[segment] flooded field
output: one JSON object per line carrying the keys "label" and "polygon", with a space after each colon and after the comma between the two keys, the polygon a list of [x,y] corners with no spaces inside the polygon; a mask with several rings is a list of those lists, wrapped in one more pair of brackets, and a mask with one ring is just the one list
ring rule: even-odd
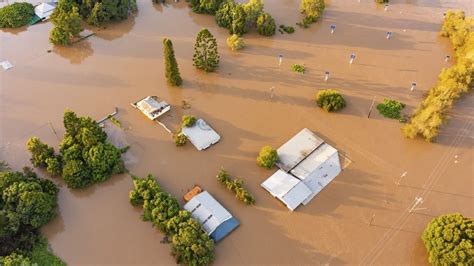
{"label": "flooded field", "polygon": [[[93,29],[97,35],[68,48],[57,48],[48,43],[49,22],[14,31],[0,31],[0,61],[8,60],[15,66],[7,71],[0,71],[0,159],[8,161],[15,169],[29,163],[25,143],[30,136],[38,136],[56,147],[63,132],[62,117],[65,108],[99,119],[118,108],[118,118],[127,129],[121,130],[110,124],[106,125],[111,141],[122,146],[129,144],[131,148],[124,157],[128,169],[135,175],[153,174],[167,191],[180,199],[193,184],[198,184],[215,196],[241,223],[239,228],[217,245],[215,264],[284,264],[288,265],[351,264],[428,264],[420,234],[433,216],[460,211],[465,217],[474,217],[474,165],[473,148],[474,96],[471,92],[458,102],[436,143],[404,139],[400,133],[401,123],[381,117],[375,109],[368,120],[367,115],[373,99],[378,103],[387,97],[406,103],[405,113],[411,114],[427,90],[434,85],[441,69],[450,65],[443,60],[452,50],[447,40],[437,36],[444,12],[450,8],[461,8],[472,14],[472,1],[393,1],[386,12],[372,0],[328,1],[322,20],[307,29],[296,28],[296,33],[265,38],[253,32],[244,36],[247,47],[240,52],[231,52],[226,44],[227,30],[217,27],[212,16],[194,14],[184,1],[156,6],[149,1],[138,0],[138,14],[125,21]],[[159,243],[164,235],[140,219],[141,209],[132,207],[127,200],[132,184],[129,175],[120,175],[84,190],[71,191],[60,181],[59,216],[42,229],[56,254],[71,265],[138,264],[174,264],[168,245]],[[258,168],[254,159],[263,145],[278,147],[304,127],[309,128],[347,156],[353,162],[309,204],[291,212],[259,186],[273,171]],[[131,107],[130,103],[148,95],[157,95],[172,105],[172,111],[160,121],[172,129],[176,129],[183,114],[192,114],[206,120],[222,137],[220,143],[200,153],[189,142],[185,147],[177,148],[166,131]],[[194,69],[191,61],[196,33],[205,26],[217,37],[221,61],[217,72],[207,74]],[[222,166],[231,174],[244,179],[247,189],[256,196],[256,207],[246,207],[216,181],[215,176]],[[162,37],[171,38],[184,83],[181,88],[169,87],[165,82],[162,49]],[[298,12],[299,0],[265,0],[265,8],[275,19],[278,24],[292,25],[300,19]],[[329,114],[317,108],[314,101],[317,90],[337,87],[349,103],[341,113]],[[416,196],[425,199],[418,212],[408,214]],[[291,72],[292,63],[305,64],[306,74]],[[357,53],[355,64],[348,65],[350,53]],[[324,71],[331,71],[331,78],[324,83]],[[182,101],[189,102],[191,109],[181,109]],[[338,25],[335,34],[330,33],[330,24]],[[394,32],[390,41],[385,38],[387,30]],[[418,83],[415,91],[409,92],[412,81]],[[278,54],[284,57],[282,65],[278,66]],[[276,96],[269,97],[272,85]]]}

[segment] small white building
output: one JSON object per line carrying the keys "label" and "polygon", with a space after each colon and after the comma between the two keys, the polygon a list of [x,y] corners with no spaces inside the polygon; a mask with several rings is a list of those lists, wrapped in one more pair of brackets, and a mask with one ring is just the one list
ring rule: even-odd
{"label": "small white building", "polygon": [[36,6],[34,9],[35,15],[39,17],[42,20],[49,19],[49,18],[53,12],[56,7],[57,4],[53,2],[46,2]]}
{"label": "small white building", "polygon": [[159,117],[167,112],[171,109],[171,107],[168,103],[164,101],[160,101],[157,96],[148,96],[144,98],[135,103],[131,103],[133,107],[138,109],[150,119],[153,120],[157,119]]}
{"label": "small white building", "polygon": [[303,129],[291,139],[278,149],[279,162],[276,164],[281,168],[260,185],[280,200],[292,211],[301,204],[305,205],[337,176],[342,171],[338,151],[323,140],[307,129]]}
{"label": "small white building", "polygon": [[183,208],[191,213],[191,216],[201,223],[204,229],[212,239],[214,239],[217,243],[235,229],[239,225],[239,221],[235,218],[213,197],[206,191],[203,191],[193,197],[185,204]]}
{"label": "small white building", "polygon": [[198,119],[195,124],[191,127],[183,127],[182,132],[199,151],[206,149],[212,145],[217,143],[220,139],[220,135],[212,128],[202,119]]}

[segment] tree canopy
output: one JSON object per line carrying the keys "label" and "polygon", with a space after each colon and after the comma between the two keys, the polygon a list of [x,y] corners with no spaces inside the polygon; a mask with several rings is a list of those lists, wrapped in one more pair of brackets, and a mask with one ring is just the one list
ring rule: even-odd
{"label": "tree canopy", "polygon": [[81,22],[81,18],[79,14],[79,9],[74,0],[60,0],[57,6],[54,10],[50,18],[53,25],[54,26],[50,33],[49,39],[51,43],[58,45],[69,45],[74,37],[77,37],[82,30]]}
{"label": "tree canopy", "polygon": [[217,42],[213,35],[208,30],[204,28],[197,34],[196,42],[194,47],[193,64],[196,68],[201,69],[207,72],[214,72],[218,65],[220,57],[219,56],[217,46]]}
{"label": "tree canopy", "polygon": [[421,237],[427,250],[429,257],[429,262],[433,265],[458,265],[463,266],[474,265],[474,219],[464,217],[460,214],[456,213],[452,214],[442,215],[434,219],[428,224]]}
{"label": "tree canopy", "polygon": [[320,107],[327,112],[335,112],[340,110],[346,106],[346,102],[342,95],[336,90],[334,89],[325,89],[327,90],[322,90],[317,93],[316,98],[316,104]]}
{"label": "tree canopy", "polygon": [[177,62],[175,56],[172,41],[166,38],[163,39],[164,50],[165,72],[165,76],[167,79],[168,83],[172,85],[173,86],[180,86],[182,83],[182,78],[181,78]]}
{"label": "tree canopy", "polygon": [[28,265],[36,263],[40,264],[43,258],[57,261],[56,265],[62,265],[60,259],[55,256],[46,248],[39,250],[40,247],[47,247],[47,241],[40,236],[38,229],[47,223],[57,215],[57,195],[59,190],[55,184],[49,180],[40,178],[28,168],[24,168],[24,172],[3,171],[5,170],[0,170],[0,265]]}
{"label": "tree canopy", "polygon": [[300,10],[301,12],[304,16],[303,20],[298,24],[304,28],[309,27],[310,23],[311,24],[318,21],[322,13],[325,8],[325,0],[301,0],[300,6]]}
{"label": "tree canopy", "polygon": [[66,132],[63,139],[60,144],[59,155],[54,154],[54,149],[41,142],[41,140],[35,137],[30,138],[27,144],[27,148],[30,152],[32,156],[31,161],[35,167],[44,167],[51,175],[61,175],[69,188],[82,188],[92,184],[105,181],[112,175],[122,173],[126,170],[120,155],[128,149],[119,149],[107,141],[107,135],[97,123],[89,117],[79,117],[73,112],[69,110],[65,112],[63,121]]}
{"label": "tree canopy", "polygon": [[28,24],[35,14],[34,11],[34,7],[32,4],[24,2],[17,2],[0,8],[0,28],[14,28],[23,26]]}
{"label": "tree canopy", "polygon": [[278,160],[278,154],[276,150],[269,146],[264,146],[260,151],[258,156],[257,159],[257,164],[262,167],[269,169],[270,169],[275,165]]}

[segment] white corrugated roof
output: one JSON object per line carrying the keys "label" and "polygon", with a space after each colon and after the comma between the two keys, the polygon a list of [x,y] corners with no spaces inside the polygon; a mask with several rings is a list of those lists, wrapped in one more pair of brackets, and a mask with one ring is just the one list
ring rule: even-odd
{"label": "white corrugated roof", "polygon": [[161,109],[167,106],[168,104],[165,102],[158,102],[157,100],[150,96],[147,97],[137,103],[137,107],[141,110],[149,114],[153,113],[153,112]]}
{"label": "white corrugated roof", "polygon": [[[338,151],[327,143],[325,143],[320,146],[293,169],[292,168],[291,173],[303,181],[305,179],[313,173],[318,170],[326,170],[323,165],[333,154],[338,153]],[[340,168],[339,163],[336,167]]]}
{"label": "white corrugated roof", "polygon": [[266,189],[266,190],[286,204],[289,209],[293,211],[295,209],[307,198],[312,194],[311,190],[300,180],[285,172],[281,170],[277,171],[260,185]]}
{"label": "white corrugated roof", "polygon": [[184,209],[191,212],[193,218],[197,219],[203,226],[204,229],[209,235],[221,224],[233,216],[218,202],[206,191],[203,191],[192,198],[189,202],[184,205]]}
{"label": "white corrugated roof", "polygon": [[280,147],[277,151],[279,158],[277,165],[284,171],[288,172],[304,159],[312,152],[321,145],[324,141],[308,129],[304,128],[292,138]]}
{"label": "white corrugated roof", "polygon": [[35,7],[34,11],[37,16],[41,18],[48,18],[52,13],[56,7],[56,4],[54,3],[43,3]]}
{"label": "white corrugated roof", "polygon": [[220,135],[215,131],[202,119],[198,119],[193,127],[183,127],[182,132],[191,142],[198,150],[203,150],[216,143],[220,140]]}

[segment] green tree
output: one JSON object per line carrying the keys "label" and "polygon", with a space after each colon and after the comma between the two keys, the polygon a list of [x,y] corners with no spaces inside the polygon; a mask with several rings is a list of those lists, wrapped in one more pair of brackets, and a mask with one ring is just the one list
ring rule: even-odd
{"label": "green tree", "polygon": [[48,166],[47,161],[48,159],[53,158],[55,157],[54,153],[54,149],[46,144],[43,143],[40,139],[36,137],[33,137],[28,140],[27,145],[27,149],[31,154],[32,156],[30,160],[32,164],[36,167],[46,167]]}
{"label": "green tree", "polygon": [[27,257],[23,255],[14,252],[9,255],[4,257],[0,257],[0,265],[7,266],[27,266],[31,265],[31,260]]}
{"label": "green tree", "polygon": [[233,34],[227,38],[227,43],[229,47],[230,47],[232,51],[236,51],[241,49],[245,47],[245,43],[242,37],[237,36],[239,35]]}
{"label": "green tree", "polygon": [[187,221],[179,224],[178,232],[172,236],[172,254],[176,257],[177,263],[182,263],[188,265],[210,265],[214,259],[214,242],[202,228],[200,224],[194,219],[188,219]]}
{"label": "green tree", "polygon": [[346,103],[344,99],[340,93],[336,90],[332,89],[326,89],[328,90],[323,90],[319,91],[316,97],[316,101],[317,105],[327,112],[334,112],[338,111],[346,106]]}
{"label": "green tree", "polygon": [[303,27],[307,27],[312,23],[316,22],[320,17],[322,13],[325,8],[325,1],[323,0],[301,0],[300,6],[300,10],[302,14],[304,14],[305,18],[304,16],[302,23],[299,24],[303,26]]}
{"label": "green tree", "polygon": [[82,30],[81,23],[81,18],[79,14],[79,9],[74,2],[74,0],[60,0],[57,6],[53,12],[50,19],[54,26],[50,34],[50,42],[57,45],[70,45],[72,38],[77,37]]}
{"label": "green tree", "polygon": [[205,28],[198,33],[194,49],[193,61],[193,65],[197,68],[203,70],[207,72],[213,72],[217,67],[219,63],[219,56],[217,46],[217,42],[213,35]]}
{"label": "green tree", "polygon": [[236,34],[240,36],[247,32],[246,19],[246,15],[242,5],[237,5],[232,9],[231,13],[232,15],[232,22],[229,31],[230,34]]}
{"label": "green tree", "polygon": [[178,66],[174,53],[173,45],[170,39],[165,38],[163,39],[164,51],[165,71],[165,75],[167,79],[168,82],[173,86],[180,86],[182,83],[182,79],[179,71]]}
{"label": "green tree", "polygon": [[34,7],[31,3],[22,2],[20,3],[13,3],[0,8],[0,28],[14,28],[23,26],[28,24],[31,20],[35,14],[34,11]]}
{"label": "green tree", "polygon": [[460,214],[452,214],[442,215],[434,219],[428,224],[421,237],[427,250],[429,257],[429,262],[433,265],[474,265],[474,219],[464,217]]}
{"label": "green tree", "polygon": [[383,103],[378,104],[376,108],[377,108],[380,113],[385,117],[391,118],[392,119],[396,119],[403,120],[403,118],[400,112],[404,109],[405,105],[405,104],[402,103],[395,100],[389,99],[384,99]]}
{"label": "green tree", "polygon": [[188,115],[183,115],[181,121],[181,126],[184,127],[190,127],[194,126],[197,120],[194,116]]}
{"label": "green tree", "polygon": [[269,146],[265,146],[260,150],[259,155],[257,158],[257,164],[262,167],[269,169],[270,169],[275,165],[278,160],[278,155],[276,150]]}
{"label": "green tree", "polygon": [[271,36],[275,34],[276,30],[276,25],[274,20],[269,13],[262,13],[257,19],[257,31],[260,35],[267,36]]}
{"label": "green tree", "polygon": [[227,187],[227,189],[235,194],[236,198],[248,205],[252,205],[255,204],[255,200],[254,196],[249,193],[245,188],[243,188],[244,181],[240,179],[236,179],[238,178],[232,180],[226,171],[222,168],[216,177],[219,182]]}
{"label": "green tree", "polygon": [[232,11],[237,5],[233,0],[229,0],[225,2],[224,2],[217,11],[215,15],[215,19],[218,26],[223,27],[229,29],[231,28],[233,20],[233,15]]}
{"label": "green tree", "polygon": [[225,0],[191,0],[191,2],[190,2],[193,12],[200,13],[202,13],[214,15],[221,5]]}
{"label": "green tree", "polygon": [[244,10],[246,15],[246,25],[247,29],[249,29],[254,26],[256,25],[257,19],[263,12],[264,9],[264,5],[262,0],[249,0],[248,2],[243,5]]}

